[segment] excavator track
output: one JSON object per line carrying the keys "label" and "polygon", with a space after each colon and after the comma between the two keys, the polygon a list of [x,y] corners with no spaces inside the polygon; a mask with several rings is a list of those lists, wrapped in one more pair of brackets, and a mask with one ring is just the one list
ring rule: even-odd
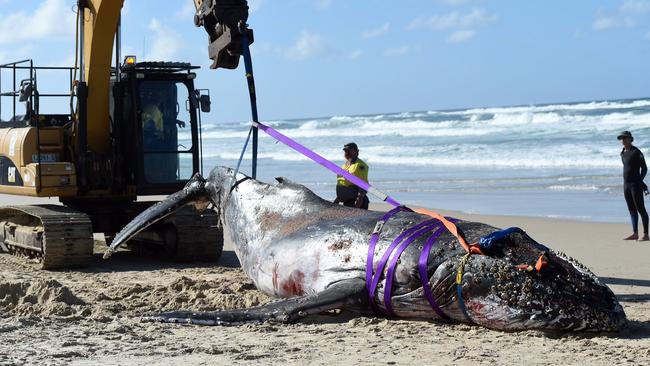
{"label": "excavator track", "polygon": [[33,206],[10,206],[0,207],[0,241],[11,254],[37,259],[41,263],[41,268],[46,270],[81,267],[89,264],[93,257],[93,234],[91,221],[87,215],[64,206],[46,205],[35,205]]}
{"label": "excavator track", "polygon": [[185,207],[177,212],[172,219],[176,228],[177,236],[177,243],[175,259],[179,261],[192,261],[215,262],[220,258],[223,248],[223,231],[218,221],[220,217],[215,212],[208,210],[201,214],[196,213],[192,207]]}
{"label": "excavator track", "polygon": [[142,255],[148,256],[152,254],[164,257],[169,260],[180,262],[190,262],[194,261],[205,262],[216,262],[221,256],[223,249],[223,231],[219,223],[219,217],[214,211],[207,210],[201,214],[197,213],[192,207],[187,206],[180,209],[170,216],[139,234],[127,244],[127,248]]}

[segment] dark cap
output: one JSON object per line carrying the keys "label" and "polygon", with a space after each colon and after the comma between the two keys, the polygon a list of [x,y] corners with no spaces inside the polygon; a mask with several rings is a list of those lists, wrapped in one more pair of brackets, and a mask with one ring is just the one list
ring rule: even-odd
{"label": "dark cap", "polygon": [[631,139],[633,142],[633,137],[630,131],[622,131],[617,137],[618,140],[622,140],[621,139],[626,137]]}
{"label": "dark cap", "polygon": [[358,150],[358,147],[356,143],[352,142],[344,145],[343,150]]}

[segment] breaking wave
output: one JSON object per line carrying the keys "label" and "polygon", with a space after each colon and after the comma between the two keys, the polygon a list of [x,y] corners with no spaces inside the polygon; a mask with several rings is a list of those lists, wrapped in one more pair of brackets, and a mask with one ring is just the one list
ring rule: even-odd
{"label": "breaking wave", "polygon": [[[607,101],[507,107],[476,108],[461,110],[423,111],[271,121],[268,124],[334,162],[342,162],[341,145],[353,141],[360,145],[361,156],[370,166],[370,179],[378,187],[406,202],[416,202],[421,205],[477,212],[620,221],[627,219],[626,212],[621,196],[621,176],[620,145],[615,136],[622,130],[631,130],[636,136],[635,144],[646,153],[650,147],[650,99]],[[293,179],[304,183],[325,197],[332,195],[334,182],[333,174],[320,168],[301,155],[261,133],[259,152],[262,179],[271,180],[275,175],[286,174]],[[203,124],[205,167],[236,164],[249,128],[248,122],[234,123]],[[250,169],[250,153],[245,155],[244,169]]]}

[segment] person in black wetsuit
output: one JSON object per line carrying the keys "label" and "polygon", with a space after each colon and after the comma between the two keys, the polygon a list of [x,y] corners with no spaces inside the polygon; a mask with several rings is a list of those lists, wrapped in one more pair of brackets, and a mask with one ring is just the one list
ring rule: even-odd
{"label": "person in black wetsuit", "polygon": [[[648,234],[648,214],[644,205],[644,193],[647,193],[647,187],[643,182],[648,169],[642,153],[638,148],[631,144],[634,140],[632,134],[628,131],[623,131],[617,137],[621,142],[623,146],[621,153],[621,158],[623,163],[624,191],[624,196],[630,213],[633,230],[633,234],[624,240],[633,240],[646,241],[650,240]],[[638,231],[638,218],[640,214],[644,230],[643,236],[639,238]]]}

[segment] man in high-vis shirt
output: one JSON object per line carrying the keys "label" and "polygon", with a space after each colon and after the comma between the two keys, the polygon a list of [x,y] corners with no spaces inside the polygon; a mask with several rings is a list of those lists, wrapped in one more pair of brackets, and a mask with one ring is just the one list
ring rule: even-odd
{"label": "man in high-vis shirt", "polygon": [[[344,177],[339,175],[337,178],[337,183],[336,192],[337,196],[333,203],[343,203],[344,206],[368,209],[369,204],[369,200],[366,195],[366,191],[358,187]],[[344,156],[346,161],[341,167],[348,172],[368,183],[368,165],[358,158],[359,152],[357,145],[354,143],[349,143],[343,146]]]}

